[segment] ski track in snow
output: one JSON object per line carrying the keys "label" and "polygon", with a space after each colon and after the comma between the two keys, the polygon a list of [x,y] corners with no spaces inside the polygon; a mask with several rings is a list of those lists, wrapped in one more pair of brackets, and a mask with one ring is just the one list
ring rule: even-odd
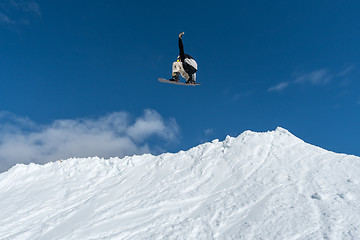
{"label": "ski track in snow", "polygon": [[217,140],[174,154],[168,153],[157,156],[148,155],[106,159],[95,158],[79,159],[70,159],[42,165],[18,165],[0,175],[0,239],[37,239],[41,240],[56,239],[191,239],[360,239],[360,157],[333,153],[308,144],[297,138],[284,129],[278,127],[275,131],[263,133],[245,132],[236,138],[228,137],[222,142]]}

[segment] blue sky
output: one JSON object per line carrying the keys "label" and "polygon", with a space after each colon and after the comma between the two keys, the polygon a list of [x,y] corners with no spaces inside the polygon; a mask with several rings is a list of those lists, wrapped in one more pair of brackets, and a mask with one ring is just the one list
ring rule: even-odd
{"label": "blue sky", "polygon": [[[246,130],[268,131],[280,126],[307,142],[335,152],[360,155],[360,48],[360,1],[354,1],[169,1],[71,1],[5,0],[0,3],[0,163],[2,171],[18,162],[46,162],[60,158],[94,156],[106,157],[148,152],[156,154],[166,151],[177,152],[216,138],[222,140],[227,135],[236,136]],[[199,68],[196,79],[203,84],[198,87],[174,86],[157,82],[158,77],[170,78],[172,61],[178,56],[177,37],[182,30],[185,52],[196,58]]]}

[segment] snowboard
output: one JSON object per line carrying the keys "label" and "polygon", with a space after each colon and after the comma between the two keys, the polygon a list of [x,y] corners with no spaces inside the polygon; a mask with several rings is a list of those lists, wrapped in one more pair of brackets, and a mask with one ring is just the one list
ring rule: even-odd
{"label": "snowboard", "polygon": [[168,83],[177,85],[192,86],[196,86],[201,84],[199,83],[191,84],[187,84],[183,82],[180,82],[172,81],[162,78],[158,78],[158,81],[164,83]]}

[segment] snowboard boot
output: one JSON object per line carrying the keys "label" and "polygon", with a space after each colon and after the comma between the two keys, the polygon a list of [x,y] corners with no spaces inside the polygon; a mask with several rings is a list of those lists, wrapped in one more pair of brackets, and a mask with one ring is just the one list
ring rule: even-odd
{"label": "snowboard boot", "polygon": [[186,84],[195,84],[195,82],[192,77],[191,75],[188,80],[187,79]]}
{"label": "snowboard boot", "polygon": [[178,82],[179,80],[180,73],[178,72],[174,72],[173,74],[172,72],[172,78],[168,80],[170,81],[173,81]]}

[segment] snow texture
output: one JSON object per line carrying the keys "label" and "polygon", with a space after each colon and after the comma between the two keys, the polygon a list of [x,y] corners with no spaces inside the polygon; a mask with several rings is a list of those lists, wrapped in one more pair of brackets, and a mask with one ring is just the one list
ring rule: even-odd
{"label": "snow texture", "polygon": [[175,154],[168,153],[157,156],[147,155],[106,159],[95,158],[79,159],[71,159],[40,165],[17,165],[5,173],[0,174],[0,239],[36,239],[40,240],[53,239],[200,239],[360,239],[360,157],[333,153],[306,143],[279,127],[275,131],[263,133],[247,131],[236,138],[228,137],[223,141],[215,140]]}

